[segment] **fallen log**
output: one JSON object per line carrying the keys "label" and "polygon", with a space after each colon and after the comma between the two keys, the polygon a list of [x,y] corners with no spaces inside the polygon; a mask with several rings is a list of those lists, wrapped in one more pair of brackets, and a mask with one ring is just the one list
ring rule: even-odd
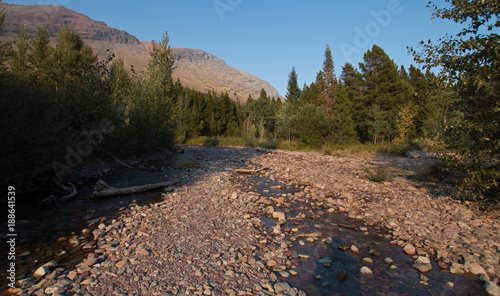
{"label": "fallen log", "polygon": [[91,194],[91,198],[94,199],[105,197],[121,195],[129,195],[139,193],[156,189],[164,187],[168,187],[180,182],[181,181],[176,179],[174,180],[157,183],[141,185],[134,186],[122,188],[111,187],[107,183],[102,180],[98,180],[95,186],[95,191]]}
{"label": "fallen log", "polygon": [[262,168],[258,169],[234,169],[234,171],[241,173],[245,173],[250,174],[257,173],[264,170],[268,170],[268,168]]}

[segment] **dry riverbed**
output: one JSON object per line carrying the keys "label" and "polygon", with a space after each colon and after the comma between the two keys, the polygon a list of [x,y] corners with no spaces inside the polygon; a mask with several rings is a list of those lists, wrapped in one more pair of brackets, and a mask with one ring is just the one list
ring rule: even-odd
{"label": "dry riverbed", "polygon": [[[419,184],[404,178],[430,165],[429,160],[384,157],[330,156],[314,153],[279,151],[244,148],[229,148],[183,147],[186,153],[192,154],[199,166],[179,168],[176,174],[182,182],[170,192],[156,191],[163,201],[140,206],[134,203],[121,209],[115,217],[100,219],[84,230],[90,235],[91,252],[73,268],[66,268],[55,258],[41,262],[32,271],[32,276],[20,280],[17,292],[26,295],[395,295],[499,295],[500,223],[495,214],[483,215],[446,195],[439,185]],[[365,170],[380,165],[391,167],[398,176],[393,181],[379,183],[368,181]],[[268,168],[252,175],[235,172],[237,168],[254,169]]]}

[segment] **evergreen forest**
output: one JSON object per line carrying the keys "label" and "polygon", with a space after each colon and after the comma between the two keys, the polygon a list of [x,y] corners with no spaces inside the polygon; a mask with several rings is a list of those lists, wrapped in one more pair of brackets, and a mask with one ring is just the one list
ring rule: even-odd
{"label": "evergreen forest", "polygon": [[[458,22],[471,17],[474,21],[457,36],[449,36],[438,43],[422,43],[423,50],[408,49],[419,63],[408,68],[396,65],[383,48],[375,45],[364,53],[363,60],[357,66],[348,63],[336,69],[330,45],[325,48],[323,65],[313,82],[300,86],[298,82],[299,73],[292,67],[289,73],[287,92],[284,98],[269,97],[263,88],[258,98],[248,97],[244,105],[231,100],[227,93],[203,93],[185,87],[171,78],[175,60],[166,34],[150,48],[147,72],[140,76],[125,67],[123,60],[112,53],[102,61],[76,32],[67,28],[59,30],[56,45],[50,45],[48,31],[40,28],[35,36],[30,36],[21,28],[13,43],[0,43],[0,127],[2,182],[19,184],[26,190],[40,189],[54,176],[61,180],[79,165],[112,156],[125,157],[153,151],[184,143],[203,143],[211,146],[232,138],[234,144],[275,148],[326,150],[341,145],[370,146],[393,145],[419,149],[418,142],[434,143],[433,149],[442,148],[447,161],[443,171],[460,168],[470,176],[461,184],[463,193],[474,199],[493,198],[498,200],[499,165],[485,166],[500,153],[499,53],[498,20],[499,7],[487,2],[456,1],[448,8],[433,7],[436,16]],[[0,18],[0,34],[5,17],[4,13]]]}

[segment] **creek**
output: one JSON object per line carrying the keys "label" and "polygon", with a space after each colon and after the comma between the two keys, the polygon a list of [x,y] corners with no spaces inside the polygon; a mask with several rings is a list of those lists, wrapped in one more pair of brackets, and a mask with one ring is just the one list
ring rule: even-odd
{"label": "creek", "polygon": [[[279,278],[304,291],[309,295],[429,295],[484,295],[483,288],[474,274],[454,275],[440,269],[436,263],[431,260],[432,270],[423,276],[413,267],[414,259],[404,253],[401,247],[392,243],[387,231],[375,225],[370,226],[361,221],[349,219],[345,213],[337,212],[329,213],[324,209],[317,207],[305,193],[305,198],[292,198],[296,192],[304,192],[304,186],[294,187],[260,176],[247,176],[245,181],[250,188],[261,195],[270,198],[282,197],[293,205],[287,207],[273,205],[276,211],[286,212],[286,223],[280,226],[286,235],[285,240],[291,242],[290,254],[301,257],[295,267],[296,276]],[[261,218],[266,226],[265,231],[270,235],[277,221],[262,214]],[[321,239],[313,240],[303,234],[319,233],[321,238],[331,238],[331,243],[324,243]],[[374,274],[369,275],[361,274],[360,270],[364,266],[369,267]],[[383,259],[390,258],[397,269],[392,269]],[[354,244],[360,251],[355,253],[349,249]],[[341,272],[345,278],[340,281],[336,278]],[[295,218],[305,213],[306,219]],[[320,219],[316,214],[322,212]]]}
{"label": "creek", "polygon": [[[296,263],[293,269],[297,276],[278,277],[310,295],[472,295],[484,295],[481,285],[474,275],[457,276],[441,270],[433,260],[432,270],[423,276],[411,266],[415,260],[405,254],[400,246],[392,244],[387,232],[376,225],[367,225],[362,221],[349,219],[345,213],[337,212],[328,213],[309,199],[306,186],[295,186],[279,182],[262,173],[258,175],[245,175],[238,178],[241,186],[269,198],[281,197],[292,206],[273,205],[276,209],[286,213],[286,223],[281,225]],[[93,200],[89,197],[98,178],[87,178],[78,183],[79,197],[69,202],[42,208],[26,202],[17,204],[17,231],[19,235],[19,244],[16,250],[17,279],[31,276],[37,267],[52,260],[58,262],[60,268],[71,270],[96,248],[91,232],[101,223],[107,223],[128,211],[131,205],[145,205],[162,201],[161,192],[155,191],[133,195]],[[185,175],[198,168],[200,159],[191,151],[168,158],[151,161],[146,165],[164,169],[156,172],[122,167],[108,172],[105,180],[110,186],[123,187],[165,181]],[[277,221],[260,214],[266,236],[271,237],[271,232]],[[206,149],[205,153],[224,161],[224,152]],[[309,239],[303,234],[318,233],[321,238],[331,238],[331,242],[327,244],[320,239]],[[360,270],[364,265],[372,269],[373,275],[360,274]],[[397,268],[393,269],[383,261],[389,257]],[[354,244],[360,252],[354,253],[349,249]],[[7,258],[1,257],[0,265],[5,266]],[[347,278],[338,281],[340,272]],[[301,198],[295,198],[298,192],[303,193]],[[305,218],[296,218],[301,213],[305,214]],[[321,211],[320,218],[314,215]]]}

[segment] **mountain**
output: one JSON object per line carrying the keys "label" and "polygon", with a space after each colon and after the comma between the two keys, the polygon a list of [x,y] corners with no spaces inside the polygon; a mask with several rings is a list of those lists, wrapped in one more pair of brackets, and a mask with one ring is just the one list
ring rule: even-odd
{"label": "mountain", "polygon": [[[6,14],[3,33],[0,40],[5,41],[13,39],[21,26],[25,27],[30,35],[35,36],[37,27],[46,27],[54,44],[59,29],[67,27],[79,33],[84,42],[93,48],[94,52],[104,59],[111,52],[123,59],[126,67],[133,66],[134,70],[139,74],[145,71],[148,59],[148,52],[149,42],[143,42],[127,32],[107,26],[104,22],[96,21],[84,15],[60,6],[43,5],[29,6],[2,3],[0,0],[0,11],[4,10]],[[204,92],[211,90],[217,93],[227,92],[232,99],[245,103],[250,93],[254,99],[258,97],[263,87],[270,97],[280,98],[277,90],[267,82],[255,76],[229,66],[221,59],[209,53],[198,49],[178,48],[172,48],[176,57],[175,69],[173,73],[174,80],[179,79],[184,86]]]}

